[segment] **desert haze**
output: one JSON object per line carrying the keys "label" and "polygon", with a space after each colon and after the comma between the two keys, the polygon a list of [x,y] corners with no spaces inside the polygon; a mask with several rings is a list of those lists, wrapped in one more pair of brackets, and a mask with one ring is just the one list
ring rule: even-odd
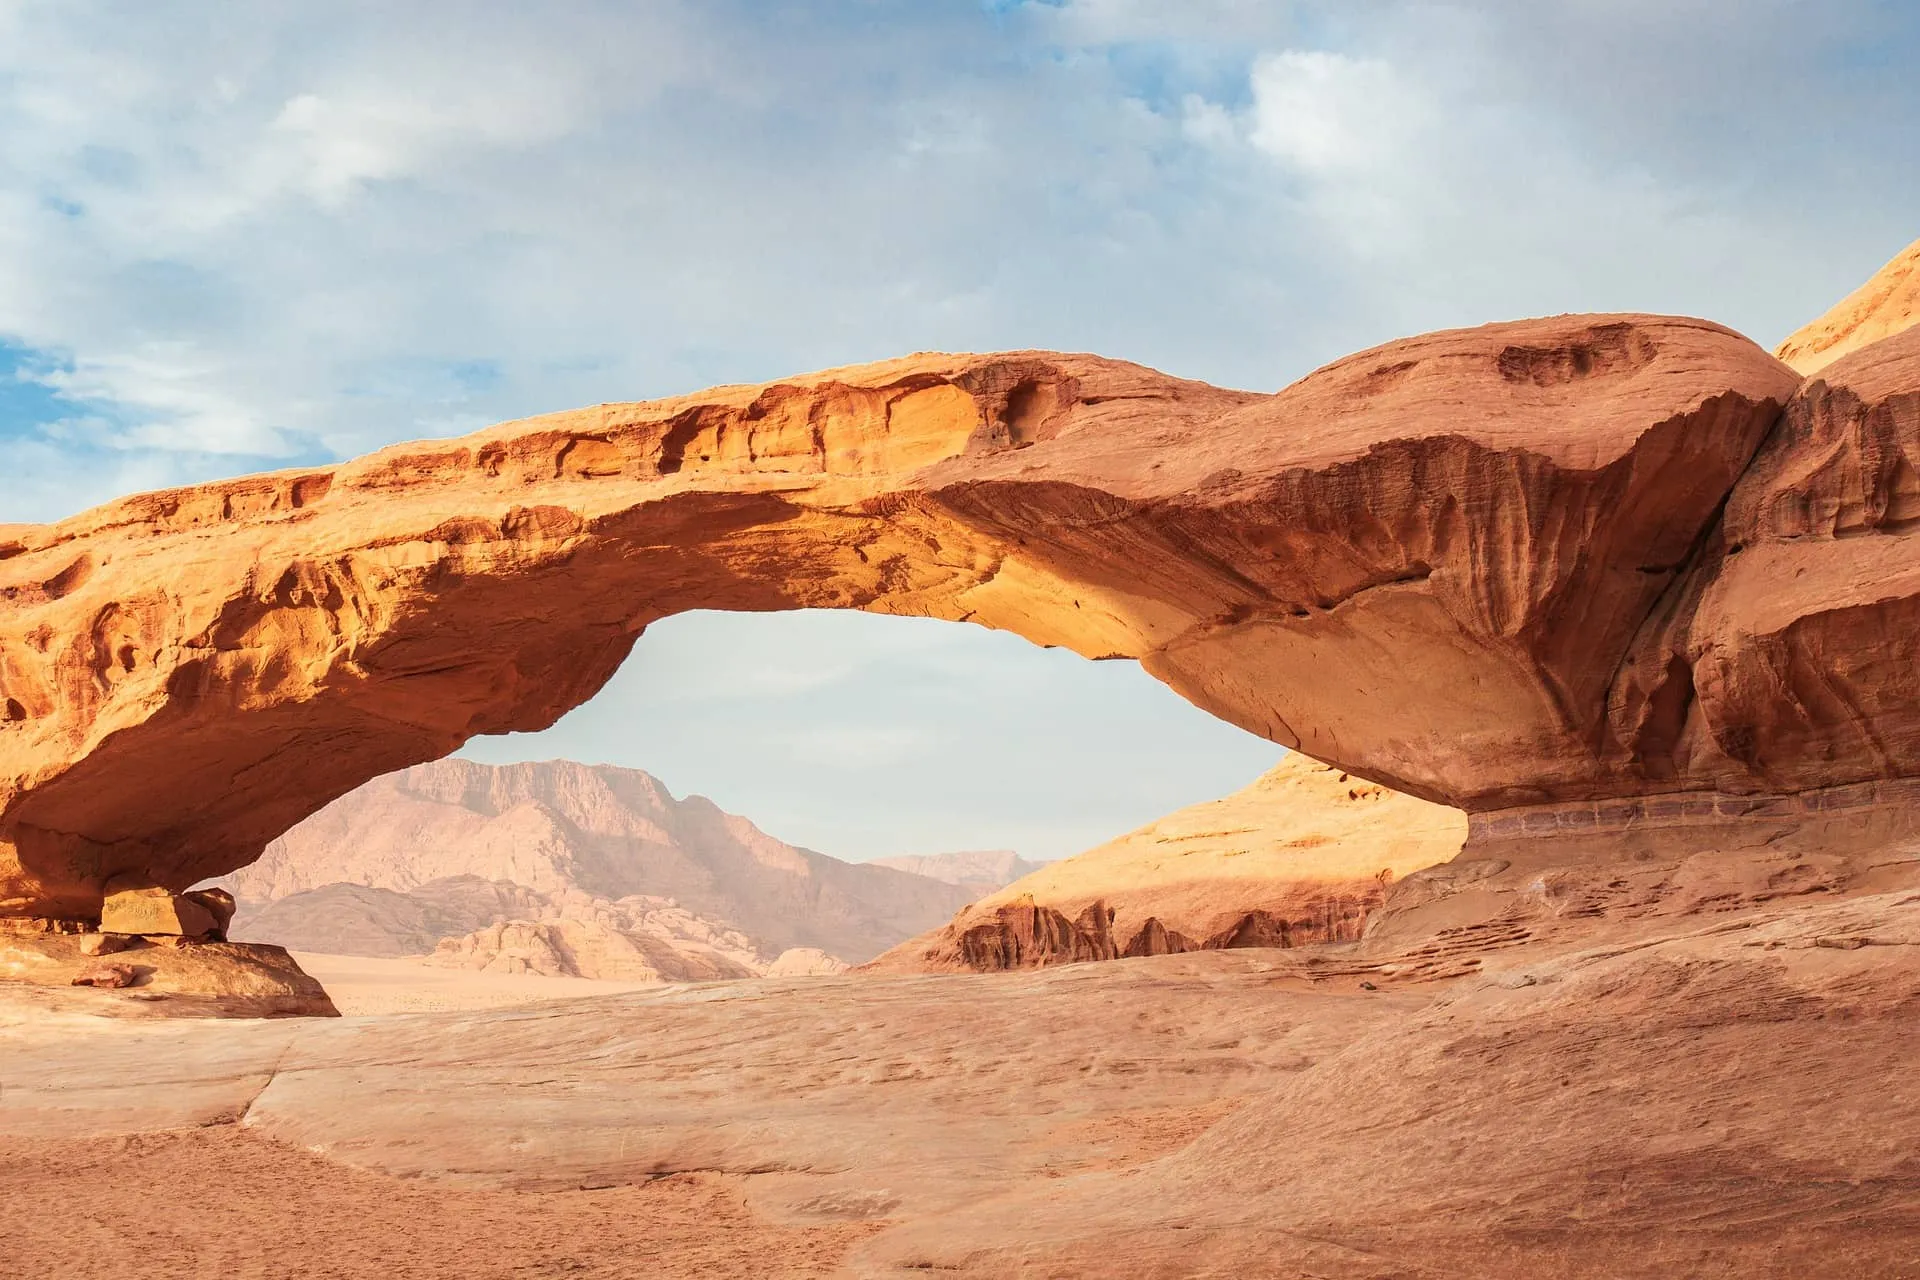
{"label": "desert haze", "polygon": [[677,801],[658,780],[641,771],[558,761],[500,767],[452,758],[374,780],[332,803],[271,843],[257,862],[220,881],[238,900],[231,936],[311,952],[384,957],[428,954],[435,964],[486,971],[638,981],[737,978],[766,973],[788,953],[787,970],[809,957],[842,965],[860,962],[941,921],[982,891],[875,864],[853,864],[784,843],[698,796]]}

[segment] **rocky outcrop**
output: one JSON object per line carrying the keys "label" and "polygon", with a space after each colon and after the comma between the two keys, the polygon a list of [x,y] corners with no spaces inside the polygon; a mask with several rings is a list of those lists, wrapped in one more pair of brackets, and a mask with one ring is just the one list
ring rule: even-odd
{"label": "rocky outcrop", "polygon": [[990,971],[1085,961],[1247,947],[1290,947],[1357,940],[1397,879],[1455,857],[1468,831],[1467,815],[1373,784],[1295,753],[1247,788],[1231,796],[1184,809],[1085,853],[1053,864],[962,910],[948,925],[902,944],[865,967],[874,972]]}
{"label": "rocky outcrop", "polygon": [[1776,349],[1776,356],[1800,373],[1810,376],[1848,354],[1906,330],[1920,322],[1920,240],[1897,255],[1861,287],[1816,320],[1796,331]]}
{"label": "rocky outcrop", "polygon": [[[224,937],[224,928],[232,914],[234,904],[230,895],[175,894],[166,889],[152,886],[138,887],[110,882],[106,886],[100,921],[101,932],[122,935],[165,935],[203,938]],[[222,908],[222,914],[216,917],[215,904]]]}
{"label": "rocky outcrop", "polygon": [[1725,512],[1623,666],[1610,708],[1617,738],[1632,745],[1634,769],[1662,790],[1695,792],[1694,807],[1722,795],[1721,814],[1738,816],[1759,796],[1785,795],[1920,774],[1920,632],[1920,330],[1910,330],[1829,365],[1801,388],[1727,500]]}
{"label": "rocky outcrop", "polygon": [[537,918],[548,905],[547,898],[523,886],[468,875],[438,879],[405,891],[339,881],[262,903],[243,903],[233,931],[239,938],[277,944],[295,951],[389,958],[431,953],[442,938],[465,935],[497,922],[520,918]]}
{"label": "rocky outcrop", "polygon": [[815,948],[792,948],[780,954],[766,970],[763,976],[771,978],[830,976],[847,971],[849,967],[846,963]]}
{"label": "rocky outcrop", "polygon": [[1385,902],[1385,881],[1357,885],[1353,892],[1321,892],[1291,913],[1260,909],[1246,912],[1214,935],[1196,938],[1169,927],[1156,916],[1147,916],[1128,936],[1115,934],[1117,910],[1098,900],[1071,919],[1058,909],[1037,904],[1029,897],[966,917],[915,953],[904,949],[870,966],[875,973],[960,968],[988,972],[1061,964],[1253,947],[1280,948],[1359,940],[1369,914]]}
{"label": "rocky outcrop", "polygon": [[670,899],[635,895],[612,901],[573,891],[541,899],[535,908],[518,917],[498,918],[464,936],[440,940],[430,962],[488,972],[531,973],[636,982],[705,980],[759,975],[769,963],[765,950],[739,929],[698,916]]}
{"label": "rocky outcrop", "polygon": [[494,766],[456,759],[424,765],[376,780],[335,802],[273,842],[257,862],[224,881],[245,905],[236,934],[308,950],[369,955],[424,954],[442,938],[466,935],[500,922],[576,919],[698,950],[717,950],[756,970],[790,947],[811,946],[843,958],[861,961],[949,917],[973,895],[966,890],[879,866],[849,863],[781,842],[699,796],[676,799],[659,780],[637,770],[560,761]]}
{"label": "rocky outcrop", "polygon": [[246,864],[287,827],[371,777],[446,754],[471,734],[542,728],[603,684],[649,621],[690,608],[846,607],[974,621],[1099,657],[1133,657],[1203,709],[1407,792],[1473,809],[1654,790],[1609,713],[1615,674],[1690,565],[1720,506],[1798,383],[1792,372],[1739,336],[1706,322],[1639,316],[1572,316],[1416,337],[1339,361],[1275,395],[1223,391],[1117,362],[1047,353],[919,357],[670,400],[529,419],[460,439],[394,447],[355,462],[128,498],[55,525],[8,528],[0,553],[0,911],[91,918],[107,878],[130,872],[176,890]]}
{"label": "rocky outcrop", "polygon": [[40,921],[0,918],[0,993],[16,999],[23,996],[55,1011],[135,1018],[156,1016],[239,1017],[337,1016],[337,1010],[319,983],[301,969],[284,949],[274,946],[197,940],[170,933],[149,937],[81,932]]}

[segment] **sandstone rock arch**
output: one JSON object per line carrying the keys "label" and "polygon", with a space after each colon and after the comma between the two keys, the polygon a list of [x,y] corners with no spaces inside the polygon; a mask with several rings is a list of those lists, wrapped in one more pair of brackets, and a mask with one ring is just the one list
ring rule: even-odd
{"label": "sandstone rock arch", "polygon": [[[1571,316],[1428,335],[1347,357],[1275,395],[1222,390],[1097,357],[1048,353],[924,356],[644,404],[612,405],[507,424],[460,439],[397,446],[352,462],[131,497],[51,526],[0,526],[0,914],[87,917],[108,878],[128,873],[176,888],[245,864],[277,833],[362,780],[449,753],[470,735],[542,728],[603,685],[650,621],[688,609],[852,608],[978,622],[1097,658],[1131,657],[1199,706],[1267,737],[1411,793],[1478,811],[1674,791],[1765,792],[1920,773],[1920,696],[1910,673],[1861,702],[1855,648],[1919,595],[1846,601],[1844,559],[1868,547],[1906,568],[1915,472],[1885,461],[1912,441],[1920,358],[1899,339],[1844,360],[1813,386],[1742,337],[1704,321],[1640,316]],[[1755,603],[1724,582],[1791,540],[1797,556],[1858,529],[1877,534],[1821,561],[1829,599]],[[1832,688],[1789,727],[1755,690],[1809,687],[1808,662]],[[1871,375],[1849,392],[1844,371],[1864,361]],[[1810,514],[1782,533],[1795,494]],[[1763,489],[1736,494],[1751,466]]]}

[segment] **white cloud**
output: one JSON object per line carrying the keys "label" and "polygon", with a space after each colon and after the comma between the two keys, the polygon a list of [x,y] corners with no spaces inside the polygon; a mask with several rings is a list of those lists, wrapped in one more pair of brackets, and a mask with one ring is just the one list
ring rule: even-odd
{"label": "white cloud", "polygon": [[1253,100],[1250,140],[1254,146],[1286,163],[1315,174],[1376,174],[1406,164],[1432,118],[1432,107],[1408,87],[1385,61],[1314,50],[1291,50],[1259,57],[1250,75]]}
{"label": "white cloud", "polygon": [[1122,44],[1173,42],[1254,42],[1283,39],[1294,33],[1300,9],[1313,7],[1280,0],[1184,0],[1177,5],[1158,0],[1072,0],[1056,5],[1040,0],[1030,4],[1055,38],[1091,46]]}
{"label": "white cloud", "polygon": [[[578,403],[662,394],[920,348],[1049,345],[1108,351],[1221,382],[1271,387],[1344,350],[1413,329],[1531,311],[1623,305],[1708,311],[1764,331],[1792,328],[1813,295],[1898,243],[1853,250],[1782,224],[1803,188],[1829,191],[1821,217],[1862,220],[1862,184],[1910,190],[1914,180],[1845,160],[1775,176],[1768,158],[1794,128],[1769,105],[1807,90],[1742,81],[1708,54],[1723,46],[1769,68],[1811,56],[1780,3],[1748,25],[1643,6],[1604,22],[1595,7],[1191,3],[1091,0],[1021,6],[998,20],[970,8],[881,3],[854,19],[839,6],[590,2],[544,11],[504,3],[229,7],[17,0],[0,15],[0,335],[55,354],[99,449],[195,458],[180,474],[333,453]],[[1774,131],[1729,178],[1724,137],[1697,155],[1652,116],[1685,108],[1684,84],[1701,83]],[[1825,11],[1819,33],[1863,31],[1842,9]],[[479,387],[454,372],[482,361],[497,372]],[[1900,117],[1883,103],[1858,128]],[[1818,254],[1780,255],[1792,235]]]}

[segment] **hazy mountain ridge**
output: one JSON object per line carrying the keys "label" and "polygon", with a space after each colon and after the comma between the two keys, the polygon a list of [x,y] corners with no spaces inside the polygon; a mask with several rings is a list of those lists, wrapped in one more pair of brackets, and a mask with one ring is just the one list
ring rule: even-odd
{"label": "hazy mountain ridge", "polygon": [[1040,870],[1047,864],[1022,858],[1014,850],[965,850],[933,854],[903,855],[872,859],[868,865],[884,866],[967,888],[977,894],[991,893],[1015,881]]}
{"label": "hazy mountain ridge", "polygon": [[418,954],[426,932],[453,939],[512,921],[577,921],[723,957],[727,964],[762,969],[790,949],[813,948],[846,962],[864,959],[947,918],[977,894],[960,886],[882,865],[849,863],[782,842],[700,796],[676,799],[659,780],[639,770],[556,761],[500,766],[449,758],[379,778],[327,806],[273,842],[257,862],[222,880],[243,904],[235,935],[307,949],[374,955]]}

